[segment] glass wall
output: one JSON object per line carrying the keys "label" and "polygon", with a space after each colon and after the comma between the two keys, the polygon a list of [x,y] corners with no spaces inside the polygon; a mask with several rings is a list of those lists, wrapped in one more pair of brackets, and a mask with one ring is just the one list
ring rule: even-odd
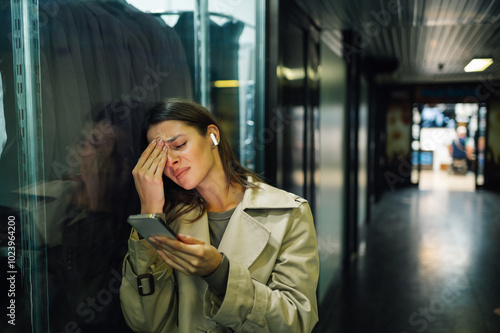
{"label": "glass wall", "polygon": [[2,185],[0,194],[2,266],[14,279],[2,278],[6,290],[15,285],[15,291],[2,307],[14,304],[15,325],[2,321],[1,332],[88,332],[129,331],[122,318],[118,292],[121,279],[121,267],[130,230],[126,217],[140,211],[131,172],[142,150],[139,143],[142,120],[147,109],[158,100],[171,97],[191,98],[202,103],[219,118],[243,164],[259,172],[262,165],[261,148],[254,145],[253,134],[262,124],[264,31],[263,0],[243,1],[226,0],[210,1],[120,1],[46,0],[40,1],[14,0],[0,2],[0,174]]}
{"label": "glass wall", "polygon": [[[316,225],[321,268],[318,292],[320,306],[332,301],[327,297],[332,288],[332,283],[341,270],[342,265],[344,242],[343,238],[344,232],[345,210],[345,169],[344,165],[345,157],[345,116],[347,91],[345,85],[347,78],[346,64],[343,59],[340,46],[336,49],[331,48],[331,43],[327,43],[325,32],[322,36],[320,50],[321,48],[320,121],[320,158]],[[339,34],[332,33],[339,41],[342,39]]]}

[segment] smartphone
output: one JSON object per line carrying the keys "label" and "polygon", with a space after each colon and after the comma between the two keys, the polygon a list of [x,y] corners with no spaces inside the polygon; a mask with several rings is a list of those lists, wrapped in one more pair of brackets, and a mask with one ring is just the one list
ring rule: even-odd
{"label": "smartphone", "polygon": [[149,237],[159,236],[163,236],[172,238],[177,239],[177,233],[168,226],[163,219],[159,214],[138,214],[129,216],[128,223],[144,238],[149,241]]}

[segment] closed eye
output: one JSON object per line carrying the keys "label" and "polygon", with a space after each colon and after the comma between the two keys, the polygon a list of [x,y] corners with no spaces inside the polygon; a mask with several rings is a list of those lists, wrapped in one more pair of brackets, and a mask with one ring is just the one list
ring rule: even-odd
{"label": "closed eye", "polygon": [[187,144],[185,143],[185,141],[184,143],[183,143],[179,145],[174,146],[174,149],[177,149],[175,150],[180,149]]}

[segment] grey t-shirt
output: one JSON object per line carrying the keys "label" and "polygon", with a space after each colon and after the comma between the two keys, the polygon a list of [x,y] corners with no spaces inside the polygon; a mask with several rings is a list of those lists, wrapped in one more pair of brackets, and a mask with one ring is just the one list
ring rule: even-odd
{"label": "grey t-shirt", "polygon": [[[212,212],[207,212],[208,218],[211,245],[218,248],[229,221],[235,209],[234,208],[225,212],[220,212],[216,213]],[[229,260],[223,253],[223,258],[219,267],[209,276],[202,277],[208,283],[209,287],[219,298],[223,299],[226,291],[229,271]]]}
{"label": "grey t-shirt", "polygon": [[233,209],[223,212],[207,212],[210,234],[210,241],[212,246],[218,248],[221,240],[226,229],[230,219],[235,209],[234,207]]}

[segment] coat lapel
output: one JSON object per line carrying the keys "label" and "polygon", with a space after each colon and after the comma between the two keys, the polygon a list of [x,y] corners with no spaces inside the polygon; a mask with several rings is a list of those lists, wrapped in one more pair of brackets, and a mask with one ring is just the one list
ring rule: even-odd
{"label": "coat lapel", "polygon": [[244,267],[248,269],[252,265],[262,252],[270,241],[271,235],[271,231],[263,224],[251,216],[251,211],[266,211],[274,209],[291,208],[300,206],[295,200],[295,196],[263,183],[257,183],[258,186],[254,188],[248,188],[245,192],[243,200],[237,207],[229,223],[219,246],[219,251],[226,253],[230,259],[238,262]]}
{"label": "coat lapel", "polygon": [[178,225],[178,233],[181,234],[189,235],[193,237],[203,241],[210,244],[210,238],[208,222],[207,214],[204,214],[198,221],[194,222],[189,221],[194,217],[194,213],[188,213],[186,218],[183,219],[184,222],[180,222]]}
{"label": "coat lapel", "polygon": [[263,225],[242,210],[242,206],[238,206],[231,218],[220,244],[219,251],[224,253],[232,260],[239,262],[240,265],[248,269],[261,253],[264,249],[270,238],[270,231]]}
{"label": "coat lapel", "polygon": [[[284,208],[295,208],[299,205],[295,200],[294,195],[282,191],[266,184],[259,183],[257,188],[250,188],[246,190],[242,201],[236,208],[230,220],[220,244],[218,250],[225,253],[230,259],[238,262],[247,269],[252,265],[262,252],[270,240],[271,234],[269,229],[250,215],[247,210],[264,210]],[[178,225],[178,233],[189,235],[210,244],[210,238],[207,214],[204,214],[197,222],[180,222]],[[183,220],[185,221],[193,218],[195,213],[191,211]]]}
{"label": "coat lapel", "polygon": [[[232,260],[236,260],[243,266],[248,269],[258,257],[265,247],[269,240],[270,234],[269,230],[263,225],[246,213],[240,205],[235,210],[229,222],[218,249],[220,252],[224,252]],[[177,232],[181,234],[186,234],[210,244],[210,239],[208,219],[205,213],[197,222],[182,222],[178,224]],[[188,219],[193,216],[187,216]]]}

